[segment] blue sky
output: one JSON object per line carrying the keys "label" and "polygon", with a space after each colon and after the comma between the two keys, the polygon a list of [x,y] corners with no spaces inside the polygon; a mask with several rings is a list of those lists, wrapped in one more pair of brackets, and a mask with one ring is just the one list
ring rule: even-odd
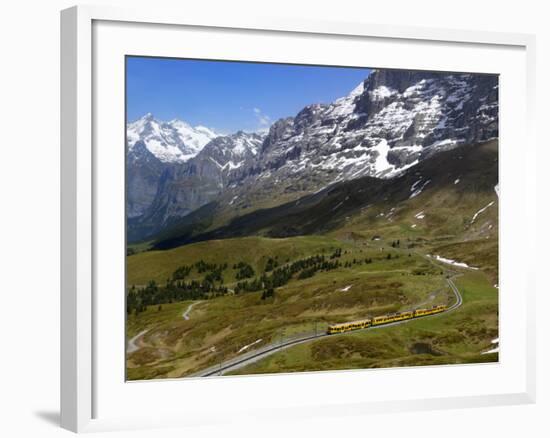
{"label": "blue sky", "polygon": [[369,75],[370,70],[365,68],[349,68],[288,65],[158,58],[127,57],[127,111],[128,121],[132,121],[150,112],[159,120],[181,119],[193,125],[204,125],[226,134],[240,130],[253,131],[267,127],[279,118],[293,116],[305,106],[314,103],[328,103],[347,94]]}

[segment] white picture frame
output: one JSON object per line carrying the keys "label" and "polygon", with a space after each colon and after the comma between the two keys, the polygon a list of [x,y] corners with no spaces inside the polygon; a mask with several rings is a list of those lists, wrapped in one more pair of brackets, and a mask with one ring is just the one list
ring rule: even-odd
{"label": "white picture frame", "polygon": [[[505,108],[501,118],[502,148],[521,137],[524,155],[534,157],[535,143],[533,136],[535,38],[531,35],[381,25],[249,17],[231,18],[193,15],[185,11],[164,11],[156,8],[144,11],[94,6],[77,6],[61,12],[61,325],[61,426],[74,432],[203,424],[209,424],[214,411],[218,422],[256,417],[330,415],[354,414],[528,403],[535,401],[535,311],[534,307],[535,275],[526,263],[515,261],[515,278],[506,275],[515,259],[503,253],[501,292],[507,298],[507,288],[521,291],[501,304],[501,331],[511,323],[505,306],[515,306],[518,312],[515,330],[503,338],[515,355],[502,355],[500,364],[488,371],[474,366],[406,370],[392,369],[389,376],[395,381],[422,373],[438,379],[451,372],[464,378],[484,372],[501,376],[502,391],[498,390],[498,379],[475,392],[466,387],[445,393],[445,387],[424,394],[412,388],[383,397],[358,394],[348,400],[336,389],[362,378],[364,371],[324,373],[327,394],[332,394],[333,401],[321,400],[314,392],[297,399],[295,404],[287,404],[275,393],[270,411],[250,404],[246,406],[245,396],[264,384],[266,389],[300,387],[305,391],[319,384],[319,372],[288,376],[254,376],[226,379],[191,380],[185,384],[187,392],[207,388],[212,394],[238,390],[243,392],[243,408],[226,413],[218,406],[209,406],[208,412],[197,403],[192,418],[180,407],[169,410],[161,403],[148,409],[146,416],[116,409],[123,397],[151,399],[164,392],[173,398],[183,383],[175,381],[131,383],[120,381],[120,369],[112,382],[106,375],[111,363],[105,362],[117,347],[124,351],[117,337],[109,347],[104,334],[107,329],[117,330],[125,314],[105,311],[105,299],[98,299],[99,291],[119,274],[104,271],[105,236],[120,231],[120,227],[105,231],[99,206],[107,196],[104,186],[117,187],[115,174],[122,155],[107,168],[102,154],[97,154],[97,143],[107,138],[120,139],[125,133],[113,134],[113,127],[104,123],[104,98],[99,89],[109,91],[115,105],[120,105],[120,77],[108,87],[102,85],[102,76],[109,57],[118,59],[127,50],[125,32],[139,35],[142,27],[160,38],[180,28],[211,37],[224,32],[234,32],[236,38],[251,41],[262,38],[308,40],[307,45],[319,38],[334,39],[335,44],[370,44],[405,45],[441,55],[451,44],[465,56],[471,51],[486,55],[494,52],[495,59],[479,56],[467,71],[475,71],[475,62],[479,63],[479,72],[503,73],[505,77],[525,79],[515,83],[508,98],[518,102],[514,115]],[[516,185],[508,184],[511,162],[504,151],[501,167],[501,191],[506,202],[500,207],[502,239],[509,239],[502,252],[516,247],[533,248],[535,240],[535,215],[518,211],[517,202],[535,209],[535,167],[527,168],[529,158],[519,160],[515,175]],[[529,224],[521,242],[514,238],[514,223],[524,220]],[[385,371],[370,370],[369,388],[375,393],[376,381],[384,379]],[[446,68],[460,70],[460,55],[446,61]],[[407,67],[422,69],[423,61],[411,59]],[[120,108],[108,116],[120,126]],[[162,50],[154,37],[146,50]],[[113,188],[113,198],[104,202],[120,202],[120,192]],[[124,259],[122,249],[114,246],[113,257]],[[387,63],[379,53],[379,61],[370,65],[385,67]],[[194,57],[208,47],[199,45],[194,48]],[[510,361],[514,362],[507,374],[499,374]],[[512,115],[521,117],[509,128]],[[514,72],[504,73],[506,62]],[[133,37],[134,46],[145,43]],[[112,48],[104,49],[107,36]],[[172,49],[163,45],[164,55]],[[235,45],[233,56],[240,56]],[[94,65],[99,58],[101,66]]]}

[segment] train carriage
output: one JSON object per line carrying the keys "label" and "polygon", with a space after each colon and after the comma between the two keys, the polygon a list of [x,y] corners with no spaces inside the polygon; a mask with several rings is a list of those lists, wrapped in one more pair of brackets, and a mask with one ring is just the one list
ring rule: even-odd
{"label": "train carriage", "polygon": [[372,325],[380,325],[410,319],[414,317],[414,314],[411,310],[406,312],[396,313],[394,314],[384,315],[373,318]]}
{"label": "train carriage", "polygon": [[440,313],[448,310],[448,306],[444,305],[436,305],[431,308],[423,309],[417,309],[413,311],[408,311],[378,316],[371,319],[367,319],[343,323],[329,325],[327,329],[327,334],[332,334],[341,333],[349,331],[367,328],[373,326],[377,326],[391,323]]}
{"label": "train carriage", "polygon": [[443,312],[447,310],[447,306],[443,305],[438,305],[428,309],[416,309],[414,312],[414,317],[420,317],[434,314]]}
{"label": "train carriage", "polygon": [[335,324],[329,325],[327,329],[327,334],[332,334],[367,328],[371,326],[371,319],[363,319],[365,320],[351,321],[353,322]]}

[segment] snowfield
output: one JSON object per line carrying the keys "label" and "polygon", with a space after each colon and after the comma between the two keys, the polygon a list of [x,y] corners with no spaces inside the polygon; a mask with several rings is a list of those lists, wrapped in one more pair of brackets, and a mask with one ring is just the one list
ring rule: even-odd
{"label": "snowfield", "polygon": [[168,163],[185,162],[196,156],[211,140],[220,135],[203,126],[199,126],[193,127],[185,122],[177,119],[172,120],[168,122],[157,120],[149,113],[141,118],[127,125],[127,139],[128,151],[131,152],[138,141],[142,141],[148,151],[162,162]]}
{"label": "snowfield", "polygon": [[470,266],[465,263],[455,261],[455,260],[445,258],[438,255],[433,256],[429,254],[428,253],[428,257],[431,257],[435,259],[440,262],[452,265],[458,267],[476,270],[479,270],[479,268]]}

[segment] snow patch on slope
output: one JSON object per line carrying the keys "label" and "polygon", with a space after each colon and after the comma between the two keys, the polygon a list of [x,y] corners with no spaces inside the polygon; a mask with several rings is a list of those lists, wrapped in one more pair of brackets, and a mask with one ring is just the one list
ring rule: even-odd
{"label": "snow patch on slope", "polygon": [[371,91],[369,91],[369,93],[372,99],[376,101],[383,100],[392,96],[398,93],[397,90],[388,87],[383,85],[378,86],[378,87]]}
{"label": "snow patch on slope", "polygon": [[396,168],[388,162],[387,156],[390,149],[389,145],[385,139],[382,139],[374,149],[378,154],[375,161],[374,166],[375,175],[381,175]]}
{"label": "snow patch on slope", "polygon": [[412,193],[409,197],[409,199],[413,198],[421,194],[423,190],[431,181],[432,180],[428,180],[423,183],[419,188],[418,184],[423,181],[420,179],[414,183],[413,184],[410,189]]}
{"label": "snow patch on slope", "polygon": [[432,257],[436,259],[437,261],[448,264],[458,267],[471,269],[475,270],[479,270],[479,268],[470,266],[465,263],[461,262],[458,262],[454,260],[445,258],[438,255],[433,256],[429,254],[428,253],[428,257]]}
{"label": "snow patch on slope", "polygon": [[474,215],[471,220],[471,224],[475,221],[477,217],[487,209],[493,205],[494,203],[494,201],[491,201],[489,204],[477,211]]}
{"label": "snow patch on slope", "polygon": [[257,344],[263,340],[261,338],[251,343],[244,346],[238,350],[238,353],[240,353],[246,350],[252,346]]}

